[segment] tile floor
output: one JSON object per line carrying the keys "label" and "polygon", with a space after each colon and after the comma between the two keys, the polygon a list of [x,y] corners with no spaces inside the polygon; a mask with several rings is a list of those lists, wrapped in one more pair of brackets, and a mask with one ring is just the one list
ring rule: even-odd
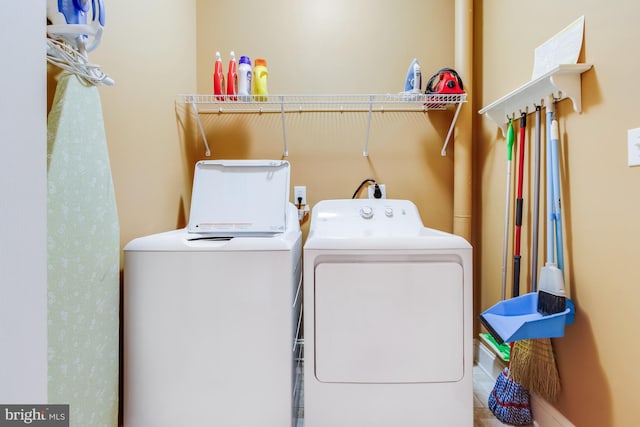
{"label": "tile floor", "polygon": [[[491,378],[483,369],[476,365],[473,369],[474,397],[474,427],[498,427],[507,425],[497,420],[488,407],[488,397],[495,383],[495,378]],[[296,427],[304,427],[304,421],[303,392],[303,381],[301,373],[303,367],[299,365],[296,386],[300,393],[298,394],[294,403],[296,412],[298,416],[296,423]]]}

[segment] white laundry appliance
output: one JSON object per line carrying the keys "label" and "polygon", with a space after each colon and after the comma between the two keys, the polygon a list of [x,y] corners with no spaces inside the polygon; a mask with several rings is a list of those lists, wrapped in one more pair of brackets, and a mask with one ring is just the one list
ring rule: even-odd
{"label": "white laundry appliance", "polygon": [[313,207],[309,234],[304,247],[304,373],[305,427],[382,427],[449,426],[464,427],[473,425],[472,344],[472,247],[461,237],[424,227],[415,205],[411,201],[382,199],[323,200]]}
{"label": "white laundry appliance", "polygon": [[132,240],[125,248],[124,273],[124,427],[258,426],[279,427],[292,425],[292,395],[294,380],[294,344],[300,322],[302,255],[302,241],[296,208],[288,202],[289,186],[289,162],[279,161],[201,161],[195,167],[193,194],[188,227]]}

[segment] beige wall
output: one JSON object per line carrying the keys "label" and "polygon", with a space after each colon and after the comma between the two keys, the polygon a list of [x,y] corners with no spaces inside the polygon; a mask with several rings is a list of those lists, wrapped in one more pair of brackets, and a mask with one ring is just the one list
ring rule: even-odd
{"label": "beige wall", "polygon": [[90,54],[91,60],[102,65],[102,69],[116,81],[114,87],[101,87],[100,92],[102,98],[106,130],[121,227],[121,242],[123,246],[133,238],[178,227],[184,224],[182,199],[189,196],[189,189],[185,188],[183,163],[179,147],[174,104],[176,93],[192,93],[196,89],[195,76],[196,46],[195,17],[196,5],[194,0],[164,0],[160,2],[107,2],[107,24],[101,47]]}
{"label": "beige wall", "polygon": [[[394,93],[401,88],[408,63],[417,55],[427,78],[440,67],[453,65],[453,2],[449,0],[349,1],[276,0],[272,2],[217,0],[155,2],[108,4],[108,26],[102,46],[90,57],[117,81],[114,87],[101,89],[124,246],[132,238],[185,225],[188,207],[192,162],[205,156],[200,139],[177,126],[173,100],[178,93],[210,93],[213,58],[217,49],[227,61],[229,51],[268,59],[270,93]],[[634,76],[639,64],[630,42],[640,37],[636,22],[640,9],[634,1],[617,2],[616,7],[575,0],[560,2],[545,0],[529,3],[488,0],[476,1],[474,104],[462,107],[476,111],[530,79],[534,48],[583,13],[587,22],[582,60],[595,65],[583,78],[583,114],[573,113],[567,100],[559,104],[563,175],[563,192],[569,289],[578,309],[575,324],[567,328],[567,337],[554,341],[564,388],[556,407],[577,426],[634,426],[633,406],[640,374],[631,365],[640,355],[633,328],[638,321],[639,274],[632,269],[638,250],[633,238],[640,236],[638,221],[640,169],[626,167],[626,129],[640,126],[633,98],[640,92]],[[307,185],[310,204],[328,198],[349,197],[361,180],[370,176],[387,185],[389,197],[414,199],[427,226],[448,230],[452,228],[453,150],[444,159],[439,153],[451,112],[433,112],[426,115],[376,117],[372,129],[369,158],[362,157],[365,117],[336,115],[303,116],[288,123],[289,160],[292,164],[292,185]],[[478,306],[483,310],[499,299],[505,172],[504,141],[492,122],[476,115],[474,147],[474,240]],[[283,152],[279,119],[268,116],[210,123],[207,136],[212,144],[213,158],[280,158]],[[524,222],[523,257],[529,258],[530,223]],[[523,278],[532,268],[525,262]],[[528,183],[525,198],[532,191]]]}
{"label": "beige wall", "polygon": [[[211,93],[213,64],[216,50],[222,53],[225,71],[230,51],[234,50],[237,56],[264,57],[268,60],[270,94],[343,94],[396,93],[402,90],[408,65],[415,56],[419,59],[426,79],[441,67],[453,66],[453,2],[446,0],[428,2],[408,0],[392,3],[384,1],[303,1],[281,0],[271,2],[220,0],[199,0],[197,14],[197,72],[199,93]],[[453,112],[432,112],[427,114],[374,114],[369,143],[370,157],[362,157],[366,133],[366,114],[309,114],[287,116],[286,129],[292,173],[292,185],[307,185],[308,203],[331,198],[350,198],[362,179],[371,177],[386,185],[388,197],[413,200],[418,205],[425,223],[433,227],[452,230],[452,156],[441,157],[439,153]],[[282,158],[282,123],[277,117],[207,118],[207,138],[212,144],[212,158]],[[202,145],[198,145],[193,152],[189,148],[187,156],[194,160],[203,157]]]}
{"label": "beige wall", "polygon": [[[632,43],[640,38],[640,30],[636,22],[640,12],[640,5],[633,1],[619,1],[612,7],[593,1],[564,1],[512,2],[496,0],[484,0],[476,10],[476,111],[528,81],[531,75],[534,48],[581,15],[585,15],[585,35],[581,62],[594,63],[594,68],[582,76],[582,114],[574,113],[568,100],[558,103],[561,144],[562,188],[568,289],[577,307],[576,323],[566,328],[566,337],[554,340],[563,388],[557,408],[577,426],[629,426],[638,424],[636,405],[640,374],[631,364],[640,357],[640,346],[634,338],[640,319],[637,303],[640,292],[640,275],[636,267],[638,251],[640,201],[638,190],[640,183],[640,168],[627,167],[627,129],[640,127],[636,98],[640,93],[636,75],[640,62]],[[476,122],[475,191],[476,249],[481,256],[475,270],[481,287],[481,307],[486,308],[499,300],[506,165],[505,142],[493,123],[482,117]],[[531,222],[526,220],[523,229],[523,259],[530,258]],[[533,185],[527,175],[524,199],[531,197]],[[522,277],[530,276],[532,266],[527,262]],[[533,151],[529,144],[528,159],[533,159]],[[533,124],[533,115],[529,115],[529,124]],[[533,131],[527,135],[533,141]]]}
{"label": "beige wall", "polygon": [[[384,1],[324,2],[282,0],[267,4],[263,2],[208,1],[186,2],[165,0],[162,5],[109,3],[107,28],[101,47],[90,55],[116,82],[116,86],[100,88],[121,225],[121,241],[123,246],[133,238],[186,225],[188,214],[193,163],[205,157],[201,139],[190,125],[183,129],[183,117],[176,117],[174,98],[181,93],[211,93],[211,73],[216,50],[222,51],[225,67],[232,49],[237,54],[268,58],[269,90],[272,94],[396,93],[401,90],[409,63],[415,56],[420,60],[425,80],[439,68],[453,64],[453,2],[438,0],[432,4],[414,0],[390,4]],[[306,116],[287,120],[288,159],[292,164],[292,185],[307,185],[309,204],[328,198],[349,198],[361,180],[371,177],[387,185],[388,197],[414,199],[427,225],[449,231],[452,226],[452,155],[443,158],[439,154],[453,111],[406,115],[392,114],[374,115],[369,141],[370,157],[362,157],[366,131],[366,114]],[[213,153],[210,158],[282,158],[282,124],[278,117],[265,117],[226,118],[205,125]],[[430,25],[425,25],[425,16],[430,17]],[[54,85],[50,79],[50,97]]]}

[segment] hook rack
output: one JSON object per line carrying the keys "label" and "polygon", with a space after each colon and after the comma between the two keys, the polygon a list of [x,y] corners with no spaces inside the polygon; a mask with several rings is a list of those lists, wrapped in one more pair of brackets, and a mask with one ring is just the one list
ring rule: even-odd
{"label": "hook rack", "polygon": [[[484,114],[498,125],[502,131],[503,136],[506,135],[507,126],[510,114],[515,116],[515,111],[528,111],[531,105],[535,111],[537,105],[544,106],[544,99],[550,96],[556,101],[568,98],[572,100],[574,110],[579,113],[582,109],[581,104],[581,74],[592,68],[592,64],[560,64],[545,74],[525,84],[480,110],[478,114]],[[506,122],[502,121],[502,117],[507,117]]]}
{"label": "hook rack", "polygon": [[230,114],[235,113],[280,114],[283,132],[283,156],[288,157],[288,150],[286,126],[286,117],[288,113],[316,112],[367,112],[367,125],[363,152],[363,156],[367,157],[370,131],[373,115],[377,112],[419,112],[423,113],[433,110],[444,110],[453,105],[457,106],[440,155],[444,156],[462,105],[466,100],[466,94],[462,94],[393,94],[371,95],[270,95],[266,102],[253,100],[245,101],[226,99],[226,96],[221,96],[205,95],[177,95],[176,104],[189,104],[192,110],[205,146],[205,155],[211,155],[205,131],[200,118],[200,114]]}

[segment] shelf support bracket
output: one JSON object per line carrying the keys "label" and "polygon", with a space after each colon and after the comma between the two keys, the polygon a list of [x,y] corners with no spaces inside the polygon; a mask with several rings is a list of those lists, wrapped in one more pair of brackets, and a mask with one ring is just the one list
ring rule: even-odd
{"label": "shelf support bracket", "polygon": [[580,113],[582,112],[581,94],[581,80],[580,75],[564,74],[551,75],[550,80],[551,84],[557,88],[560,94],[559,98],[570,98],[575,112]]}
{"label": "shelf support bracket", "polygon": [[369,102],[368,115],[367,126],[366,130],[365,143],[363,151],[363,157],[368,157],[368,147],[370,130],[372,118],[372,114],[374,98],[373,96],[370,96]]}
{"label": "shelf support bracket", "polygon": [[191,99],[191,103],[194,113],[203,141],[205,148],[205,154],[207,157],[211,156],[211,153],[203,126],[201,122],[197,107],[194,99],[192,97]]}
{"label": "shelf support bracket", "polygon": [[450,126],[443,146],[441,152],[441,156],[446,156],[446,149],[448,145],[449,141],[454,129],[460,110],[462,106],[462,103],[458,103],[452,122]]}
{"label": "shelf support bracket", "polygon": [[288,157],[288,148],[286,134],[286,121],[285,108],[284,97],[280,95],[281,115],[282,124],[283,138],[283,142],[284,150],[283,155],[284,157]]}

